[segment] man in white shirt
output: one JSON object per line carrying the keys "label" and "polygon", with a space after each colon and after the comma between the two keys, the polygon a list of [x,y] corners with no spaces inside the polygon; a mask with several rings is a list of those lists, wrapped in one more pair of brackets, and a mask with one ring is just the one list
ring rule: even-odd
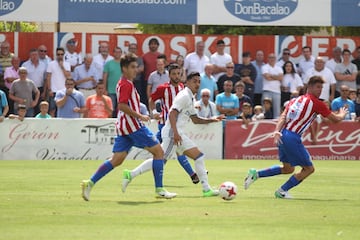
{"label": "man in white shirt", "polygon": [[74,71],[76,67],[82,64],[83,60],[83,58],[81,54],[76,52],[77,43],[75,39],[71,39],[67,41],[66,45],[66,49],[64,57],[64,60],[70,63],[72,76],[74,79]]}
{"label": "man in white shirt", "polygon": [[312,55],[312,50],[310,46],[304,46],[302,49],[303,57],[299,62],[298,72],[301,77],[302,77],[303,81],[307,71],[313,67],[314,67],[314,63],[315,59]]}
{"label": "man in white shirt", "polygon": [[210,101],[210,98],[211,94],[209,89],[205,88],[200,91],[200,93],[201,99],[195,103],[195,107],[197,111],[198,116],[206,118],[210,118],[215,116],[217,112],[216,108],[216,104],[214,102]]}
{"label": "man in white shirt", "polygon": [[189,53],[185,58],[184,62],[184,66],[188,75],[189,73],[193,72],[196,72],[203,73],[205,68],[206,64],[210,62],[209,58],[204,54],[205,47],[205,43],[201,41],[196,43],[196,48],[195,52]]}
{"label": "man in white shirt", "polygon": [[216,47],[217,51],[211,55],[210,60],[214,67],[213,71],[213,75],[216,81],[217,82],[220,76],[226,73],[226,64],[232,62],[232,56],[227,53],[225,53],[225,42],[222,40],[218,40],[217,43]]}
{"label": "man in white shirt", "polygon": [[103,77],[103,71],[105,63],[115,58],[109,54],[109,44],[106,42],[101,42],[99,46],[99,54],[95,55],[93,58],[93,62],[97,70],[97,79],[102,79]]}

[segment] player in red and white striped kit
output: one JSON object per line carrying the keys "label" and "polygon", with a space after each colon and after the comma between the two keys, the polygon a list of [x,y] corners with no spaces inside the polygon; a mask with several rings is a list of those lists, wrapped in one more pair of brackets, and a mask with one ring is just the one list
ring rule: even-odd
{"label": "player in red and white striped kit", "polygon": [[319,114],[333,122],[339,122],[344,119],[348,111],[346,108],[341,108],[337,114],[331,112],[325,104],[319,99],[324,81],[321,76],[314,76],[309,79],[307,94],[303,95],[291,100],[280,117],[273,134],[274,142],[278,147],[280,160],[284,166],[273,166],[269,168],[260,170],[250,169],[244,183],[245,189],[249,188],[250,185],[259,178],[268,177],[281,174],[290,174],[294,172],[296,166],[301,166],[301,171],[292,175],[275,193],[275,198],[291,198],[288,191],[299,184],[315,171],[310,155],[301,140],[301,135],[309,128],[311,124],[316,118],[317,114]]}

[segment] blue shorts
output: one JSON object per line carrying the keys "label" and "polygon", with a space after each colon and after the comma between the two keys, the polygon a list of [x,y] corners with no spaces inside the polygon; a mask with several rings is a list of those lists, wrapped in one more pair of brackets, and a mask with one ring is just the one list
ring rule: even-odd
{"label": "blue shorts", "polygon": [[148,147],[149,148],[159,144],[159,142],[154,134],[146,127],[143,127],[138,130],[128,135],[120,136],[115,137],[115,142],[113,148],[113,152],[125,152],[123,151],[129,152],[132,147],[134,146],[140,148],[144,148]]}
{"label": "blue shorts", "polygon": [[301,138],[301,136],[291,131],[284,129],[282,132],[282,136],[281,138],[282,142],[283,143],[278,146],[279,151],[279,155],[280,161],[284,163],[288,163],[292,166],[312,166],[313,164],[311,160],[311,157],[309,153],[303,144]]}

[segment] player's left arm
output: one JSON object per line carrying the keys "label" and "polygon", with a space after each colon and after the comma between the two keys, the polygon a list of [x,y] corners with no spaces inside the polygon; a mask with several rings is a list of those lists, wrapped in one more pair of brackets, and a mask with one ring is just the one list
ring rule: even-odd
{"label": "player's left arm", "polygon": [[211,118],[207,118],[199,117],[199,116],[195,114],[196,115],[191,115],[190,118],[194,124],[206,124],[214,122],[217,122],[222,120],[226,118],[225,117],[224,115],[215,116]]}

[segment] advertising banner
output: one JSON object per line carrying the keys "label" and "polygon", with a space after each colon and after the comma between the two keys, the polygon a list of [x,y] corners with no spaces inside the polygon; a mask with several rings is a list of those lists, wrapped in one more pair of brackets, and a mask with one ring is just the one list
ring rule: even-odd
{"label": "advertising banner", "polygon": [[[251,122],[248,126],[243,125],[241,121],[231,121],[227,122],[225,133],[225,159],[247,159],[251,160],[260,159],[278,159],[277,147],[275,146],[271,137],[277,122],[268,120]],[[323,123],[318,127],[317,140],[316,144],[312,141],[311,134],[309,130],[302,136],[303,142],[313,159],[322,160],[360,160],[360,124],[356,122],[345,121],[337,124],[327,123]]]}
{"label": "advertising banner", "polygon": [[[7,119],[0,124],[0,131],[2,136],[0,139],[0,160],[103,160],[111,157],[113,144],[116,134],[114,119],[41,119],[27,118],[23,121],[13,120]],[[195,125],[190,122],[185,132],[199,147],[206,155],[208,159],[222,159],[222,123],[217,123],[202,125]],[[146,159],[150,157],[147,151],[142,149],[133,148],[126,159]],[[153,121],[148,125],[153,132],[157,133],[157,122]]]}

